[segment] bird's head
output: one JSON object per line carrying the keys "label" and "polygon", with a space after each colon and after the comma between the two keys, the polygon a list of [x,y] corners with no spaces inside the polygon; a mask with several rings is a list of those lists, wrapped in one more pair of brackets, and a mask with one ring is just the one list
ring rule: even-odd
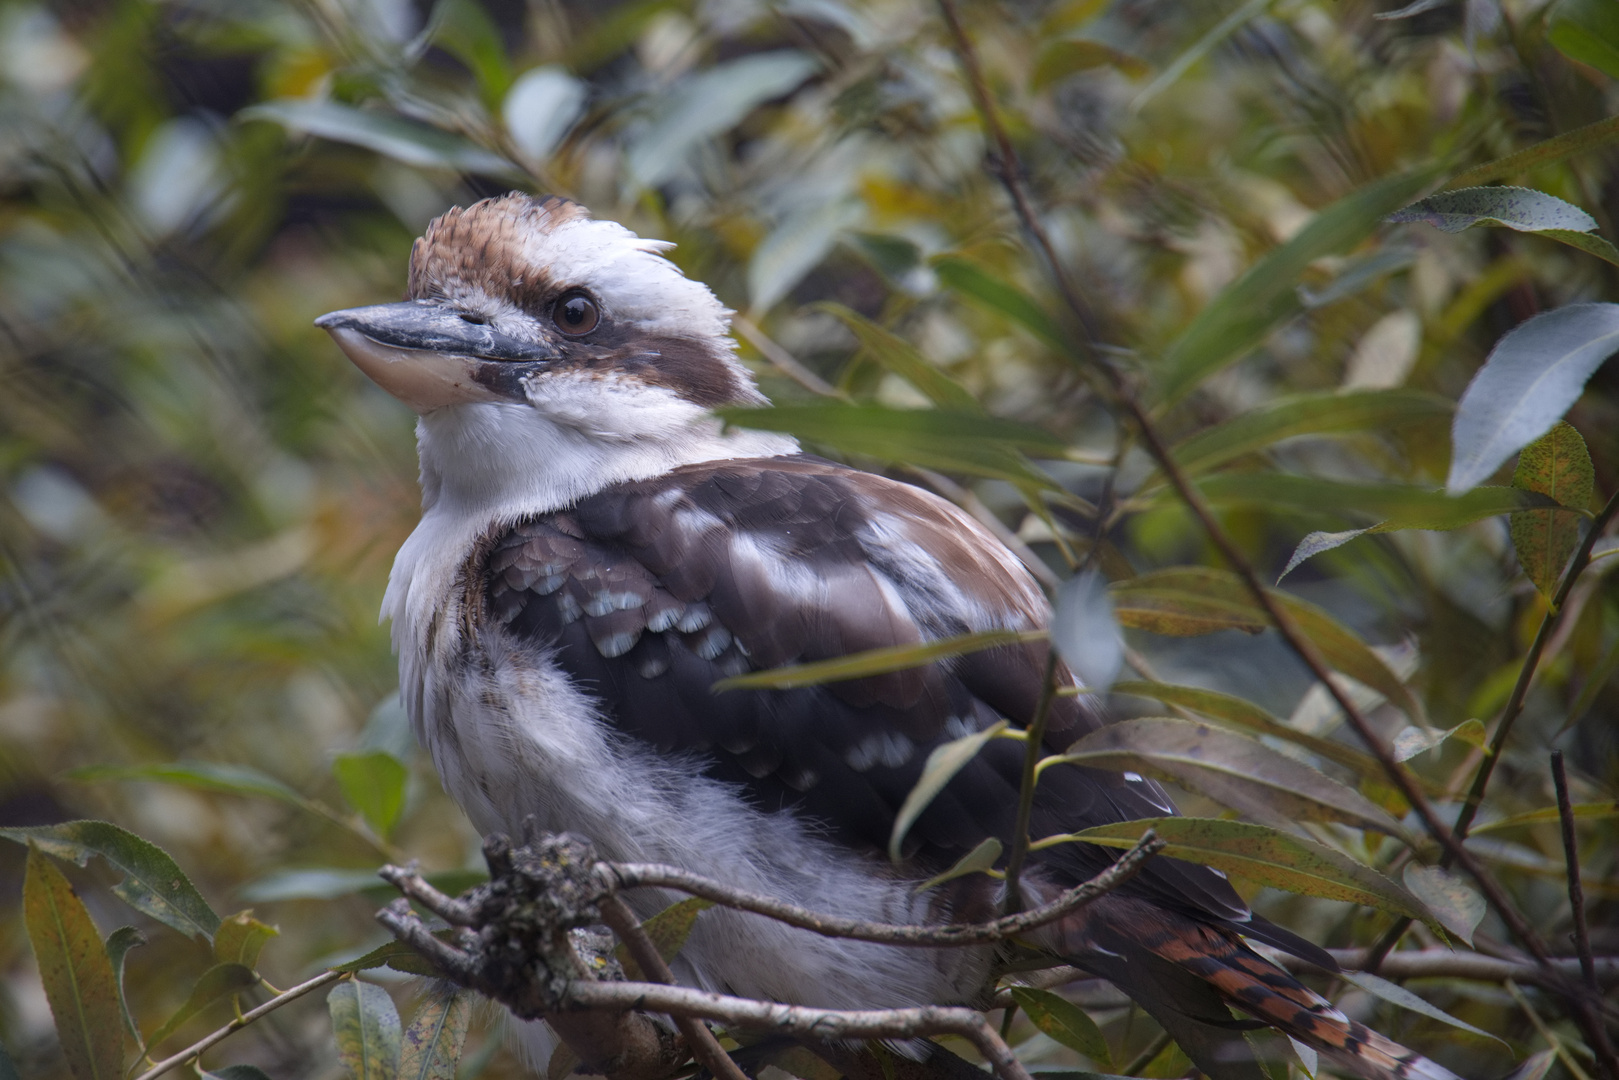
{"label": "bird's head", "polygon": [[750,376],[735,358],[727,333],[729,313],[704,284],[688,279],[661,254],[673,245],[640,238],[616,222],[593,220],[584,207],[558,197],[532,197],[515,193],[454,209],[434,220],[413,247],[405,302],[332,312],[316,320],[369,377],[421,414],[464,403],[511,402],[544,409],[559,389],[576,404],[580,384],[609,382],[703,407],[760,401]]}
{"label": "bird's head", "polygon": [[[662,255],[672,244],[641,238],[617,223],[592,219],[585,208],[566,199],[512,194],[453,209],[432,222],[412,250],[407,297],[403,302],[333,312],[316,319],[364,374],[419,413],[424,482],[429,503],[447,486],[480,503],[513,503],[501,489],[543,470],[563,495],[603,482],[662,471],[695,453],[718,458],[743,453],[721,438],[707,410],[720,405],[764,403],[727,333],[730,313],[704,284],[689,279]],[[519,501],[531,506],[548,499],[539,493]]]}

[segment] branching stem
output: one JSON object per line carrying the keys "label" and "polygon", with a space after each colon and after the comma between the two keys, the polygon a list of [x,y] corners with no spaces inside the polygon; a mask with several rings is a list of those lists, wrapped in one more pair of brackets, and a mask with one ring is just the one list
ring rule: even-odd
{"label": "branching stem", "polygon": [[310,992],[348,977],[349,973],[341,971],[327,971],[305,982],[292,987],[235,1019],[178,1053],[158,1063],[133,1080],[154,1080],[173,1069],[193,1061],[210,1048],[230,1035],[273,1011]]}

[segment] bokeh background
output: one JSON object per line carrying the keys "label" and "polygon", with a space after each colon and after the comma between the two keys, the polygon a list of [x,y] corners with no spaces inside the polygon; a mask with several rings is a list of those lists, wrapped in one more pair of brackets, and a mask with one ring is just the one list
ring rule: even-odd
{"label": "bokeh background", "polygon": [[[1116,454],[1118,428],[1065,356],[1000,312],[945,283],[934,260],[951,256],[1060,310],[987,164],[984,138],[938,9],[923,0],[284,0],[0,1],[0,825],[104,817],[164,846],[221,913],[248,907],[281,929],[261,968],[280,987],[380,942],[372,871],[384,858],[417,858],[431,871],[477,870],[477,841],[410,740],[378,606],[392,554],[413,525],[418,501],[411,414],[355,372],[311,320],[325,311],[398,298],[411,241],[438,212],[510,188],[564,193],[644,234],[678,242],[671,258],[743,316],[742,352],[773,399],[792,403],[831,393],[902,409],[929,405],[918,389],[865,352],[826,301],[892,329],[995,414],[1042,426],[1073,448],[1068,460],[1040,463],[1073,498],[1037,501],[1001,478],[927,474],[854,455],[991,514],[1060,576],[1069,571],[1052,527],[1080,552]],[[1057,249],[1142,386],[1152,387],[1153,359],[1221,289],[1340,196],[1397,170],[1443,161],[1452,173],[1619,111],[1619,82],[1603,66],[1601,1],[1454,0],[1391,20],[1370,0],[1009,0],[961,7]],[[1454,400],[1499,335],[1537,310],[1619,295],[1619,268],[1537,236],[1383,225],[1355,249],[1305,269],[1302,313],[1161,418],[1177,439],[1297,392],[1408,386]],[[1287,584],[1352,625],[1412,682],[1438,729],[1498,712],[1546,605],[1517,567],[1502,518],[1450,532],[1370,536],[1305,564]],[[1551,804],[1545,750],[1568,750],[1578,802],[1612,801],[1619,779],[1619,587],[1600,561],[1576,597],[1491,795],[1495,818]],[[1230,632],[1185,639],[1130,635],[1160,676],[1237,693],[1329,737],[1339,718],[1274,636]],[[1225,466],[1343,481],[1441,485],[1449,451],[1443,412],[1379,430],[1285,443]],[[1448,980],[1421,987],[1444,1008],[1510,1041],[1512,1051],[1351,992],[1359,1013],[1473,1076],[1499,1076],[1549,1038],[1500,986]],[[19,914],[22,848],[0,845],[0,1038],[26,1078],[67,1076]],[[1118,469],[1109,574],[1215,561],[1203,537],[1130,449]],[[1306,532],[1372,524],[1357,507],[1292,493],[1226,497],[1221,518],[1271,578]],[[278,1078],[339,1076],[325,1008],[312,998],[233,1038],[210,1062],[253,1061]],[[1568,915],[1555,827],[1500,832],[1479,846],[1560,948]],[[176,1008],[208,960],[202,946],[153,925],[127,964],[131,1006],[147,1031]],[[1519,178],[1588,210],[1611,239],[1619,198],[1615,151],[1601,148]],[[1619,366],[1609,365],[1569,416],[1591,446],[1600,501],[1619,484]],[[1251,888],[1265,911],[1333,946],[1372,941],[1387,917]],[[1595,817],[1581,828],[1599,947],[1619,950],[1614,821]],[[462,1076],[519,1076],[491,1015],[477,1021]],[[105,931],[138,918],[107,891],[115,877],[96,864],[70,873]],[[1455,740],[1412,763],[1453,794],[1478,757]],[[1120,1008],[1097,1014],[1122,1047],[1144,1045],[1152,1025]],[[164,1045],[173,1050],[230,1015],[216,1008]],[[403,806],[375,801],[399,767],[409,772]],[[407,1011],[414,983],[382,973]],[[1375,839],[1339,837],[1352,851],[1379,858]],[[1534,993],[1552,1033],[1576,1034]]]}

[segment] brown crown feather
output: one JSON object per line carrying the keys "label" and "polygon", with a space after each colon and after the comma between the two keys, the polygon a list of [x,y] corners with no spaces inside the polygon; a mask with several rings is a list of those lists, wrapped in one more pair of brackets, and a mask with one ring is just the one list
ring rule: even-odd
{"label": "brown crown feather", "polygon": [[526,299],[542,299],[557,288],[542,268],[524,262],[525,238],[536,231],[548,232],[565,223],[590,216],[585,206],[557,196],[531,196],[516,192],[485,199],[465,208],[455,207],[433,220],[413,246],[409,269],[407,299],[455,297],[477,289],[490,296],[510,298],[526,309]]}

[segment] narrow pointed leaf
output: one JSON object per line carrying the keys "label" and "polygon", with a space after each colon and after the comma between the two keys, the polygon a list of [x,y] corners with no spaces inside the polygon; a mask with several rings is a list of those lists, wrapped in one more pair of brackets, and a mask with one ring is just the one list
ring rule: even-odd
{"label": "narrow pointed leaf", "polygon": [[1295,568],[1313,556],[1336,548],[1373,530],[1369,527],[1335,532],[1317,531],[1308,534],[1299,542],[1276,581],[1277,585]]}
{"label": "narrow pointed leaf", "polygon": [[1446,190],[1421,200],[1390,215],[1388,221],[1395,223],[1427,223],[1445,232],[1455,233],[1479,225],[1498,225],[1518,231],[1533,232],[1548,229],[1567,230],[1584,233],[1596,229],[1597,222],[1581,208],[1546,193],[1522,187],[1490,186]]}
{"label": "narrow pointed leaf", "polygon": [[1360,514],[1378,520],[1372,531],[1383,532],[1410,529],[1451,530],[1491,516],[1558,505],[1539,493],[1501,486],[1481,486],[1457,495],[1417,485],[1369,484],[1274,472],[1228,472],[1198,480],[1198,487],[1211,502],[1220,506],[1243,505],[1302,510],[1331,514]]}
{"label": "narrow pointed leaf", "polygon": [[[700,914],[713,905],[712,901],[696,897],[691,897],[671,905],[644,922],[643,928],[666,963],[672,962],[680,953],[691,933]],[[629,978],[635,980],[648,978],[633,958],[624,943],[615,946],[615,956]]]}
{"label": "narrow pointed leaf", "polygon": [[1100,42],[1082,39],[1061,39],[1044,45],[1036,61],[1030,83],[1031,90],[1039,91],[1071,75],[1101,67],[1112,67],[1131,77],[1140,77],[1149,73],[1150,68],[1142,59]]}
{"label": "narrow pointed leaf", "polygon": [[1173,404],[1209,376],[1242,357],[1283,321],[1303,308],[1295,289],[1306,268],[1319,257],[1345,251],[1366,237],[1383,217],[1400,207],[1431,182],[1434,172],[1424,169],[1379,179],[1321,210],[1293,237],[1270,252],[1211,301],[1167,350],[1161,362],[1160,400],[1163,405]]}
{"label": "narrow pointed leaf", "polygon": [[[353,973],[383,967],[414,974],[437,976],[441,974],[425,957],[411,946],[397,940],[387,942],[353,959],[332,966],[329,970]],[[449,931],[440,931],[438,936],[447,936]]]}
{"label": "narrow pointed leaf", "polygon": [[1325,775],[1250,738],[1210,724],[1165,717],[1126,720],[1106,726],[1079,739],[1057,760],[1115,771],[1132,770],[1157,776],[1262,820],[1338,821],[1395,836],[1403,835],[1400,824],[1365,797]]}
{"label": "narrow pointed leaf", "polygon": [[260,952],[269,938],[279,935],[279,930],[252,917],[251,911],[242,911],[223,919],[214,937],[214,956],[219,963],[231,963],[243,965],[249,968],[256,968]]}
{"label": "narrow pointed leaf", "polygon": [[257,985],[258,977],[250,967],[237,963],[221,963],[209,968],[193,987],[185,1003],[154,1032],[147,1041],[147,1047],[156,1047],[179,1029],[183,1024],[214,1003],[233,996]]}
{"label": "narrow pointed leaf", "polygon": [[1038,1029],[1059,1043],[1110,1069],[1112,1065],[1111,1055],[1105,1038],[1093,1020],[1078,1006],[1052,991],[1014,985],[1008,989],[1012,997]]}
{"label": "narrow pointed leaf", "polygon": [[1565,306],[1529,319],[1501,338],[1462,396],[1452,430],[1452,462],[1446,490],[1458,495],[1485,481],[1511,455],[1547,432],[1578,399],[1588,379],[1609,356],[1619,349],[1619,303],[1586,303]]}
{"label": "narrow pointed leaf", "polygon": [[1551,8],[1547,21],[1546,37],[1556,49],[1571,59],[1594,68],[1613,78],[1619,79],[1619,11],[1607,0],[1560,0]]}
{"label": "narrow pointed leaf", "polygon": [[1004,720],[982,731],[958,738],[935,748],[929,755],[922,774],[904,801],[893,825],[888,848],[889,858],[896,864],[901,861],[901,846],[913,823],[956,774],[974,758],[986,743],[1009,727]]}
{"label": "narrow pointed leaf", "polygon": [[1372,973],[1352,971],[1341,971],[1338,975],[1346,981],[1373,995],[1398,1006],[1483,1037],[1508,1045],[1497,1036],[1458,1019],[1426,1001],[1408,989]]}
{"label": "narrow pointed leaf", "polygon": [[48,853],[84,867],[92,856],[100,856],[113,868],[124,875],[112,891],[132,907],[185,934],[211,940],[220,920],[168,854],[154,844],[108,822],[83,820],[47,826],[0,828],[0,836],[24,843],[31,841]]}
{"label": "narrow pointed leaf", "polygon": [[1169,636],[1194,636],[1226,629],[1238,629],[1250,633],[1260,633],[1268,625],[1263,616],[1250,604],[1221,597],[1205,596],[1196,591],[1156,585],[1138,578],[1112,584],[1115,617],[1121,625]]}
{"label": "narrow pointed leaf", "polygon": [[1619,139],[1619,116],[1613,116],[1578,128],[1466,171],[1446,182],[1445,188],[1474,186],[1539,170],[1577,154],[1591,150]]}
{"label": "narrow pointed leaf", "polygon": [[722,408],[715,413],[736,426],[758,430],[782,431],[847,452],[896,464],[915,465],[945,471],[992,477],[1049,488],[1056,486],[1051,479],[1028,464],[1017,451],[1053,458],[1066,457],[1068,447],[1055,437],[1032,425],[975,414],[926,409],[891,409],[875,405],[834,403],[763,408]]}
{"label": "narrow pointed leaf", "polygon": [[389,994],[379,986],[351,979],[338,983],[327,999],[338,1049],[338,1056],[351,1080],[397,1080],[401,1054],[402,1030],[397,1011]]}
{"label": "narrow pointed leaf", "polygon": [[399,1080],[455,1080],[457,1067],[467,1035],[471,1010],[471,993],[460,989],[448,994],[435,993],[429,997],[403,1035],[403,1048],[399,1071]]}
{"label": "narrow pointed leaf", "polygon": [[926,359],[910,343],[843,305],[826,301],[815,307],[836,317],[856,336],[864,353],[880,365],[903,378],[941,409],[965,412],[982,412],[981,406],[968,390]]}
{"label": "narrow pointed leaf", "polygon": [[[1590,503],[1594,492],[1594,470],[1587,447],[1578,430],[1561,420],[1545,435],[1523,448],[1513,478],[1513,487],[1541,493],[1572,509],[1582,510]],[[1517,557],[1528,579],[1549,599],[1556,593],[1563,571],[1580,540],[1579,517],[1544,509],[1514,513],[1508,522]]]}
{"label": "narrow pointed leaf", "polygon": [[[1561,820],[1558,807],[1552,806],[1511,816],[1474,827],[1470,832],[1473,836],[1520,826],[1557,823]],[[1588,820],[1619,819],[1619,803],[1584,803],[1571,806],[1572,816],[1577,820]]]}
{"label": "narrow pointed leaf", "polygon": [[254,1065],[237,1064],[206,1071],[202,1073],[204,1080],[274,1080],[266,1073]]}
{"label": "narrow pointed leaf", "polygon": [[1537,235],[1549,238],[1597,257],[1611,264],[1619,265],[1619,248],[1606,239],[1593,233],[1559,229],[1538,230]]}
{"label": "narrow pointed leaf", "polygon": [[1403,876],[1407,888],[1425,904],[1446,930],[1471,946],[1473,933],[1487,910],[1486,901],[1469,883],[1457,875],[1438,867],[1425,866],[1414,862],[1406,866]]}
{"label": "narrow pointed leaf", "polygon": [[238,120],[268,120],[293,131],[362,147],[409,165],[495,176],[511,176],[519,171],[510,162],[451,132],[379,110],[357,108],[331,101],[283,99],[250,106],[234,114]]}
{"label": "narrow pointed leaf", "polygon": [[1069,835],[1073,839],[1116,848],[1131,848],[1150,827],[1168,842],[1163,855],[1203,864],[1290,892],[1375,907],[1437,926],[1431,914],[1406,890],[1372,868],[1318,842],[1255,823],[1205,818],[1167,817],[1109,824]]}
{"label": "narrow pointed leaf", "polygon": [[147,943],[147,938],[137,928],[125,926],[116,930],[107,938],[106,951],[113,970],[120,1009],[127,1029],[137,1043],[141,1043],[141,1035],[130,1011],[124,989],[124,966],[129,950]]}
{"label": "narrow pointed leaf", "polygon": [[70,770],[63,775],[70,779],[87,782],[115,781],[151,781],[218,793],[272,798],[305,809],[309,801],[290,786],[252,767],[203,761],[180,761],[130,766],[97,765]]}
{"label": "narrow pointed leaf", "polygon": [[1400,761],[1405,761],[1438,745],[1451,738],[1456,738],[1476,748],[1482,749],[1487,741],[1483,724],[1478,719],[1470,719],[1447,730],[1440,731],[1423,727],[1410,726],[1398,733],[1390,746],[1396,759]]}
{"label": "narrow pointed leaf", "polygon": [[988,871],[993,868],[1003,851],[1003,844],[997,838],[989,837],[982,841],[947,870],[917,886],[915,892],[924,892],[939,884],[973,873]]}
{"label": "narrow pointed leaf", "polygon": [[979,264],[959,256],[945,255],[934,258],[931,264],[942,285],[1024,328],[1059,354],[1068,355],[1075,350],[1070,336],[1038,302],[1014,285],[1000,279]]}
{"label": "narrow pointed leaf", "polygon": [[67,1064],[76,1080],[120,1080],[123,1060],[123,1028],[115,973],[94,922],[66,878],[38,845],[29,844],[23,892],[23,916]]}
{"label": "narrow pointed leaf", "polygon": [[992,630],[946,638],[918,645],[882,647],[824,661],[778,667],[716,681],[710,689],[716,693],[740,689],[787,689],[850,680],[917,667],[943,659],[986,649],[1045,640],[1046,631],[1016,631]]}
{"label": "narrow pointed leaf", "polygon": [[1185,473],[1195,475],[1288,438],[1365,431],[1380,431],[1405,424],[1451,416],[1455,406],[1446,398],[1423,391],[1395,388],[1297,395],[1271,402],[1185,439],[1173,448],[1174,457]]}
{"label": "narrow pointed leaf", "polygon": [[347,801],[380,836],[387,837],[397,823],[404,807],[409,774],[405,765],[383,749],[363,752],[340,754],[333,761],[332,770]]}
{"label": "narrow pointed leaf", "polygon": [[1363,778],[1381,776],[1382,766],[1371,756],[1337,742],[1296,730],[1257,705],[1239,697],[1201,688],[1146,681],[1122,681],[1113,685],[1112,692],[1155,699],[1167,704],[1178,705],[1214,719],[1235,724],[1249,730],[1283,739],[1309,749],[1321,757],[1347,767]]}

